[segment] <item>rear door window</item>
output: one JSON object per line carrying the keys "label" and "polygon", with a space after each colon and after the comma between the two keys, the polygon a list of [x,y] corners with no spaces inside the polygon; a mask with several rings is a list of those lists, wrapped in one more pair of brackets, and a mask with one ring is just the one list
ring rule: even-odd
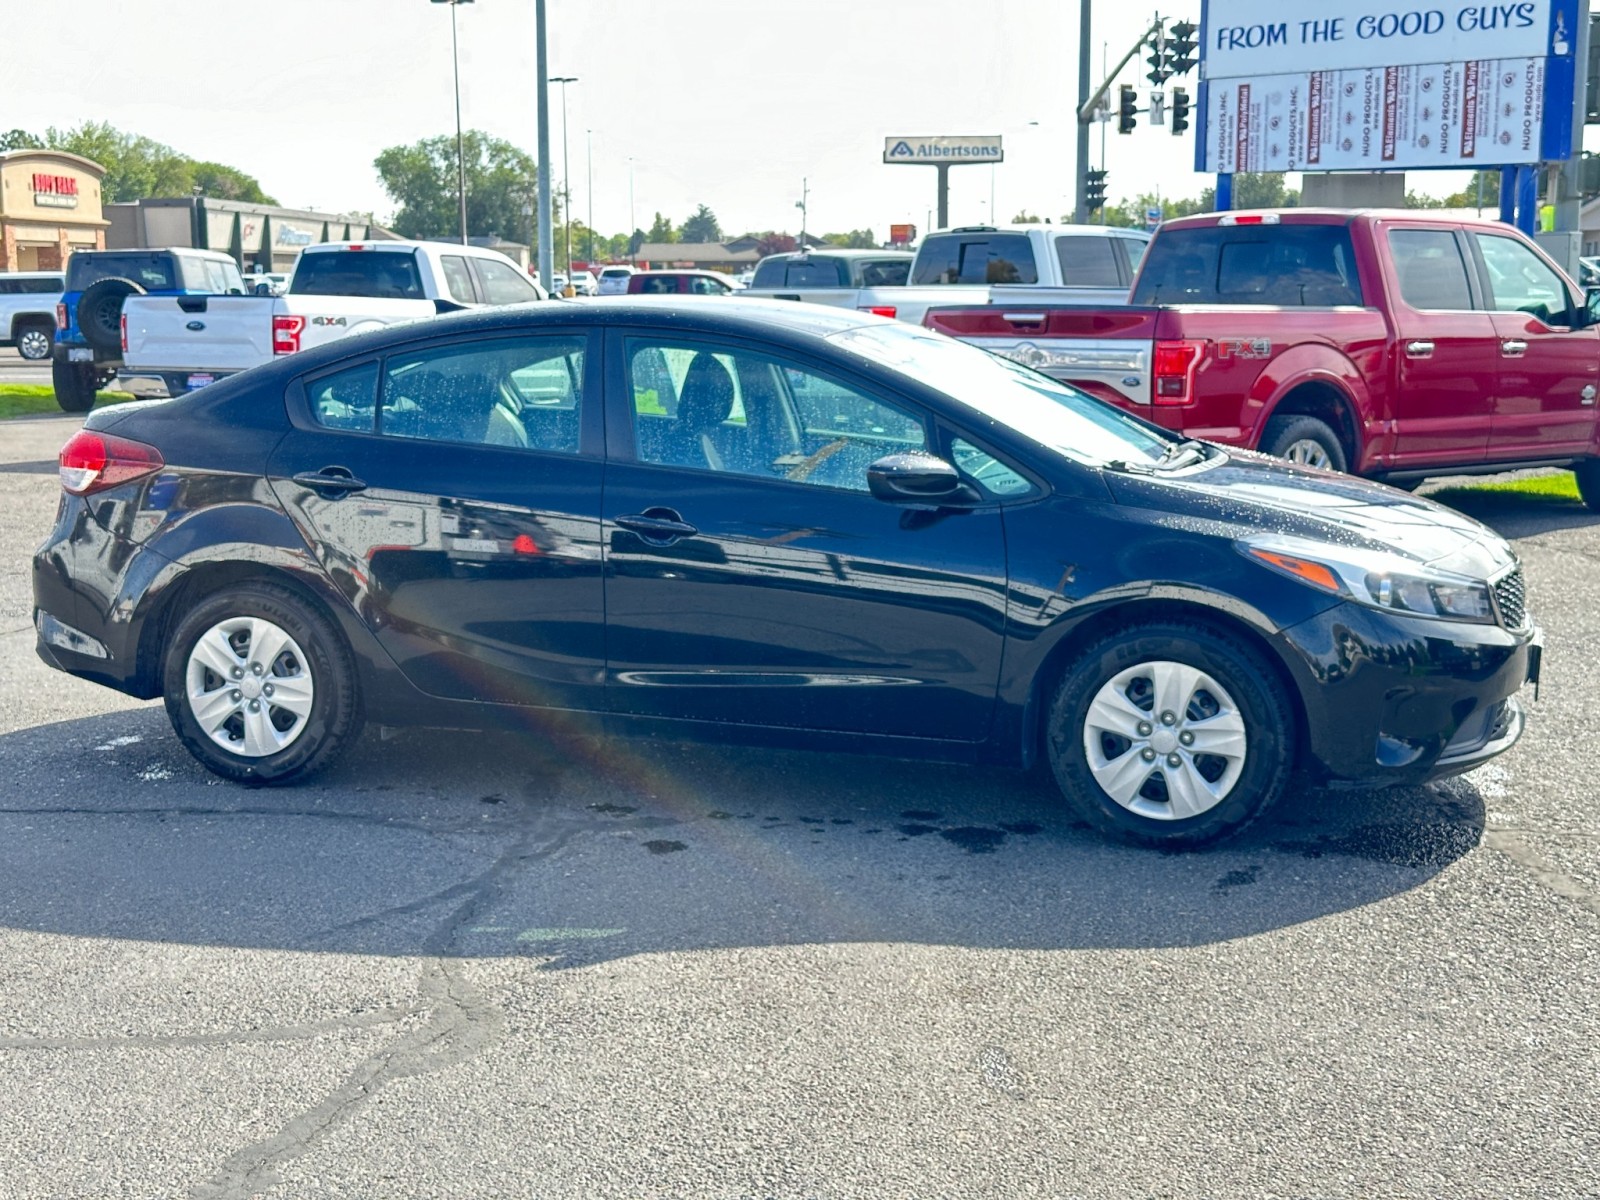
{"label": "rear door window", "polygon": [[457,302],[465,304],[474,304],[478,302],[465,258],[459,255],[441,255],[441,264],[449,297]]}
{"label": "rear door window", "polygon": [[889,260],[868,260],[860,263],[860,287],[904,286],[908,281],[911,262],[910,258]]}
{"label": "rear door window", "polygon": [[1255,304],[1296,307],[1319,307],[1363,304],[1347,226],[1341,225],[1254,225],[1246,226],[1203,226],[1162,230],[1151,243],[1130,302],[1134,304]]}
{"label": "rear door window", "polygon": [[485,302],[492,305],[516,304],[538,299],[538,294],[522,273],[510,265],[493,259],[475,258],[470,260],[482,289]]}
{"label": "rear door window", "polygon": [[1402,299],[1410,307],[1424,311],[1462,311],[1474,308],[1467,270],[1456,235],[1449,230],[1399,229],[1389,231],[1388,242]]}
{"label": "rear door window", "polygon": [[914,285],[960,284],[1034,284],[1038,282],[1038,273],[1031,243],[1026,234],[991,232],[932,235],[926,238],[915,262],[912,281]]}
{"label": "rear door window", "polygon": [[1110,237],[1079,235],[1064,235],[1055,238],[1055,248],[1061,273],[1061,284],[1069,287],[1118,288],[1124,286],[1114,240]]}

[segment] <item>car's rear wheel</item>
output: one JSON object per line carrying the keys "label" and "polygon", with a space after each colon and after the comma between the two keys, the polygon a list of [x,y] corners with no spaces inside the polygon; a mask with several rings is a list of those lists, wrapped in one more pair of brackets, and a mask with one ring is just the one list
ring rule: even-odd
{"label": "car's rear wheel", "polygon": [[341,636],[324,615],[288,588],[265,582],[243,584],[205,598],[183,618],[168,641],[164,669],[164,699],[169,718],[182,743],[196,759],[218,775],[241,783],[280,784],[300,779],[331,764],[359,732],[360,720],[354,668]]}
{"label": "car's rear wheel", "polygon": [[1055,778],[1070,806],[1099,831],[1149,846],[1194,847],[1233,835],[1267,811],[1286,787],[1294,755],[1294,721],[1276,676],[1253,649],[1237,639],[1197,625],[1160,624],[1118,631],[1090,645],[1059,682],[1048,716],[1047,753]]}
{"label": "car's rear wheel", "polygon": [[58,405],[64,412],[81,413],[89,411],[95,402],[100,376],[92,364],[67,362],[57,359],[52,363],[52,381]]}
{"label": "car's rear wheel", "polygon": [[24,359],[30,361],[44,361],[50,357],[54,339],[51,326],[43,324],[36,324],[24,327],[16,332],[16,345],[19,355]]}
{"label": "car's rear wheel", "polygon": [[1580,496],[1587,507],[1595,511],[1600,511],[1600,459],[1591,458],[1581,462],[1574,467],[1574,473]]}
{"label": "car's rear wheel", "polygon": [[1263,431],[1259,447],[1263,452],[1304,465],[1342,472],[1348,470],[1346,453],[1335,431],[1323,421],[1315,417],[1291,414],[1271,418]]}

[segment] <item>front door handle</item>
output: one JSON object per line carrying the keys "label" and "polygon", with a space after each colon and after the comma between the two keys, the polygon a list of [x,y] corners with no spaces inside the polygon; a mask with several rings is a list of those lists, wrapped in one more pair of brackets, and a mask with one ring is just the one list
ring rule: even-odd
{"label": "front door handle", "polygon": [[355,477],[348,469],[337,466],[328,466],[316,472],[299,473],[292,477],[293,482],[325,496],[335,496],[363,491],[368,486],[365,482]]}
{"label": "front door handle", "polygon": [[696,527],[682,520],[680,515],[672,509],[663,507],[651,507],[641,514],[620,516],[615,519],[615,524],[636,534],[642,539],[654,545],[669,546],[681,538],[694,536],[699,532]]}
{"label": "front door handle", "polygon": [[1501,352],[1503,357],[1520,357],[1528,350],[1528,344],[1525,340],[1509,339],[1501,342]]}
{"label": "front door handle", "polygon": [[1414,340],[1406,343],[1405,352],[1408,357],[1415,358],[1424,358],[1429,357],[1433,354],[1435,347],[1435,342],[1426,340]]}
{"label": "front door handle", "polygon": [[1580,394],[1582,405],[1594,405],[1596,401],[1597,390],[1595,386],[1591,385],[1585,385]]}

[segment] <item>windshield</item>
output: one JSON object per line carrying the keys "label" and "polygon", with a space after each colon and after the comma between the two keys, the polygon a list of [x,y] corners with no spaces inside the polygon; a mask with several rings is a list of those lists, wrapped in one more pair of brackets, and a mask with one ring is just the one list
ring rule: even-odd
{"label": "windshield", "polygon": [[945,336],[902,325],[861,326],[830,335],[828,341],[910,377],[958,401],[994,424],[1011,428],[1072,462],[1098,466],[1119,462],[1154,466],[1173,443],[1140,421],[1088,395],[1041,374]]}

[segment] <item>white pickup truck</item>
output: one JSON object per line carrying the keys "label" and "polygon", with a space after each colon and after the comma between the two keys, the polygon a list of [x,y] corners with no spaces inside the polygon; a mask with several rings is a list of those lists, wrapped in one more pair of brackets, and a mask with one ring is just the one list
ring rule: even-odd
{"label": "white pickup truck", "polygon": [[757,266],[753,284],[738,294],[847,306],[920,325],[929,308],[950,305],[1077,303],[1103,305],[1124,303],[1150,234],[1141,230],[1093,225],[1015,225],[960,227],[928,233],[917,248],[906,285],[848,286],[842,274],[837,282],[810,279],[819,272],[801,270],[804,264],[829,257],[826,251],[768,257]]}
{"label": "white pickup truck", "polygon": [[142,397],[177,396],[253,366],[359,332],[474,305],[496,305],[546,299],[546,294],[513,260],[495,251],[449,243],[400,241],[326,243],[307,247],[300,255],[284,296],[206,295],[136,295],[122,301],[122,363],[117,372],[118,388]]}

